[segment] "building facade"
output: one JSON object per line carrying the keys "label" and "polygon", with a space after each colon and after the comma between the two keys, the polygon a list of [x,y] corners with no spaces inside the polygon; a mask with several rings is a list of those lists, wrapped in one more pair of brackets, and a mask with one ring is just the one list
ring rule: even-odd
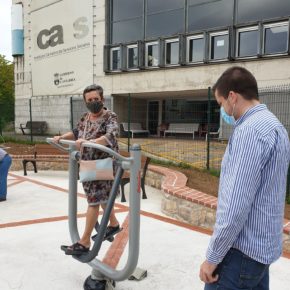
{"label": "building facade", "polygon": [[[97,83],[104,87],[106,97],[113,110],[118,114],[120,122],[140,122],[153,135],[157,134],[157,126],[163,123],[206,123],[208,106],[208,87],[212,86],[224,70],[233,65],[244,66],[254,74],[260,88],[285,86],[290,83],[289,31],[290,1],[286,0],[103,0],[47,0],[19,1],[13,0],[13,5],[21,5],[24,35],[23,52],[14,52],[15,74],[15,95],[16,99],[15,116],[15,128],[29,120],[31,114],[33,120],[47,121],[50,134],[67,131],[74,125],[77,109],[72,106],[72,100],[81,100],[84,87],[92,83]],[[221,132],[226,138],[227,128],[220,119],[218,105],[212,99],[211,104],[212,123],[221,128]],[[290,110],[289,96],[285,95],[286,107]],[[290,125],[288,118],[283,115],[285,125]],[[285,108],[284,102],[276,113]]]}

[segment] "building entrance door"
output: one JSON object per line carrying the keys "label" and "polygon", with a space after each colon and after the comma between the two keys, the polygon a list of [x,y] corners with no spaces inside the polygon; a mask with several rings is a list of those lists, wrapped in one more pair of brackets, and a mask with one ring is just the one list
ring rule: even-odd
{"label": "building entrance door", "polygon": [[148,104],[148,130],[150,131],[150,135],[157,135],[157,130],[159,118],[159,101],[149,101]]}

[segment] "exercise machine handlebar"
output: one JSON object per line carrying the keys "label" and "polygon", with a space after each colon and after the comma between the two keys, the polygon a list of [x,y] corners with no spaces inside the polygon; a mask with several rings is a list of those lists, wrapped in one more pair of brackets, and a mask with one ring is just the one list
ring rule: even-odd
{"label": "exercise machine handlebar", "polygon": [[[100,245],[96,245],[96,242],[88,255],[80,256],[79,257],[73,256],[79,261],[88,263],[92,267],[103,274],[105,276],[115,281],[121,281],[127,279],[134,271],[137,265],[139,254],[140,226],[140,179],[141,157],[141,150],[140,145],[133,144],[130,149],[130,157],[125,157],[105,146],[90,142],[84,142],[81,146],[94,148],[105,152],[114,157],[117,161],[121,161],[121,167],[118,171],[113,186],[117,186],[117,180],[121,178],[124,169],[130,169],[129,220],[129,245],[127,262],[122,270],[116,270],[98,260],[95,256],[97,255]],[[52,138],[47,138],[48,143],[70,153],[69,164],[69,229],[72,241],[74,243],[80,240],[77,225],[77,188],[78,168],[76,158],[77,149],[76,146],[75,141],[60,139],[59,144],[54,142]],[[68,145],[68,148],[61,145],[61,144]]]}

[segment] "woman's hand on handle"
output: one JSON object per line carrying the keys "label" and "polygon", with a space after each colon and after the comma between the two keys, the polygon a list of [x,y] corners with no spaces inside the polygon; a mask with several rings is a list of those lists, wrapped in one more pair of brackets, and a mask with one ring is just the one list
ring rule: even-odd
{"label": "woman's hand on handle", "polygon": [[63,136],[54,136],[53,139],[54,144],[55,143],[59,143],[60,139],[63,139],[61,137]]}
{"label": "woman's hand on handle", "polygon": [[79,151],[81,147],[81,145],[83,142],[87,142],[87,140],[81,138],[77,140],[76,141],[76,146]]}
{"label": "woman's hand on handle", "polygon": [[60,143],[58,142],[62,139],[73,140],[75,139],[74,136],[73,132],[68,132],[64,134],[59,136],[54,136],[53,138],[53,142],[58,143]]}

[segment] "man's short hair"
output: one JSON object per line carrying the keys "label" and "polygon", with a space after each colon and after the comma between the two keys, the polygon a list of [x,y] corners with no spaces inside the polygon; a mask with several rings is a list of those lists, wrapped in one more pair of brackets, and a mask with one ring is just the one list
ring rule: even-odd
{"label": "man's short hair", "polygon": [[227,99],[230,91],[233,91],[242,95],[244,99],[251,100],[255,99],[257,100],[259,99],[257,82],[253,74],[246,69],[238,66],[234,66],[226,70],[219,78],[213,87],[213,92],[218,91],[218,94],[222,96]]}
{"label": "man's short hair", "polygon": [[84,89],[83,93],[83,97],[85,100],[85,94],[89,93],[90,92],[94,91],[98,92],[102,99],[103,99],[103,88],[101,86],[93,84],[93,85],[88,86]]}

